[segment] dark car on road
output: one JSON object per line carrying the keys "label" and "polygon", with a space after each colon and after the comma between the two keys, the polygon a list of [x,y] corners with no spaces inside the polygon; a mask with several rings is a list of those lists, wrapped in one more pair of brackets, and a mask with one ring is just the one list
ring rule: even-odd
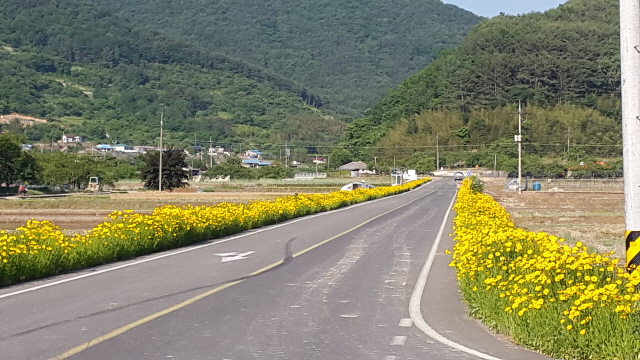
{"label": "dark car on road", "polygon": [[464,174],[461,172],[455,172],[454,175],[454,180],[457,181],[462,181],[464,177]]}

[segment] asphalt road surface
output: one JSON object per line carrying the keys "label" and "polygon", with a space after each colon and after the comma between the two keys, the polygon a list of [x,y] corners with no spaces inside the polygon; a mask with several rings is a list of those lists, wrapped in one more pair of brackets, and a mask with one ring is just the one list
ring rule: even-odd
{"label": "asphalt road surface", "polygon": [[478,322],[467,317],[445,249],[453,247],[449,237],[456,184],[452,179],[443,179],[425,185],[410,192],[329,212],[306,217],[177,250],[25,284],[0,290],[0,359],[230,359],[234,360],[261,359],[546,359],[540,355],[520,348],[490,333]]}

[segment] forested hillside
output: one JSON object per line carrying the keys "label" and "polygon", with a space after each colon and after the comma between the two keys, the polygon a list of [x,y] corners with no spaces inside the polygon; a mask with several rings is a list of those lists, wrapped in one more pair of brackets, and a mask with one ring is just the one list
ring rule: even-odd
{"label": "forested hillside", "polygon": [[259,2],[248,0],[225,1],[221,0],[204,1],[192,0],[92,0],[118,11],[121,15],[164,32],[183,35],[217,52],[221,52],[273,70],[311,89],[329,101],[332,107],[354,114],[363,111],[403,79],[421,69],[434,60],[439,52],[459,44],[468,31],[482,18],[454,6],[444,4],[439,0],[408,1],[310,0],[275,0]]}
{"label": "forested hillside", "polygon": [[[519,16],[499,16],[477,25],[460,46],[442,55],[425,69],[410,77],[381,100],[363,117],[351,123],[345,135],[345,145],[361,156],[372,152],[375,145],[388,147],[401,146],[407,141],[392,135],[402,131],[410,138],[413,145],[434,146],[438,135],[440,145],[480,149],[496,141],[508,140],[513,144],[513,136],[517,131],[517,101],[522,100],[525,105],[525,142],[539,144],[567,144],[582,145],[587,152],[609,146],[613,154],[620,153],[620,135],[618,2],[614,0],[569,0],[566,4],[550,11]],[[554,145],[544,148],[527,145],[529,151],[546,154],[566,151]]]}
{"label": "forested hillside", "polygon": [[303,140],[309,142],[334,142],[344,127],[342,122],[324,114],[315,107],[321,107],[321,100],[294,83],[269,71],[223,55],[216,55],[178,38],[137,27],[107,10],[80,0],[36,0],[20,1],[0,0],[0,114],[15,112],[51,120],[49,124],[26,129],[31,140],[50,140],[62,134],[62,124],[68,133],[73,132],[93,140],[105,139],[107,134],[121,142],[152,143],[157,135],[160,112],[165,111],[165,123],[170,144],[197,137],[226,142],[252,137],[256,141],[270,142]]}

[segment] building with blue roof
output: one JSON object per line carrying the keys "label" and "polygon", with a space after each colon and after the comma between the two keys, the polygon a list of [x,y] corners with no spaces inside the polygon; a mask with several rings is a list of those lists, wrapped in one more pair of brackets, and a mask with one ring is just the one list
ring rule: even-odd
{"label": "building with blue roof", "polygon": [[264,161],[256,159],[243,159],[242,162],[242,166],[249,168],[256,168],[264,166],[270,166],[272,162],[268,161]]}

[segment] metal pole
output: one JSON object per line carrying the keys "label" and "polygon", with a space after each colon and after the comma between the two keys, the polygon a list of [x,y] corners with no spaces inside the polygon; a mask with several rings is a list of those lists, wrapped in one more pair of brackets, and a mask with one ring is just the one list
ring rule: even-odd
{"label": "metal pole", "polygon": [[497,174],[496,175],[497,167],[497,154],[494,154],[494,179],[496,178]]}
{"label": "metal pole", "polygon": [[518,179],[517,183],[518,189],[518,194],[522,194],[522,115],[521,102],[519,99],[518,116],[518,135],[519,133],[518,142]]}
{"label": "metal pole", "polygon": [[439,133],[437,133],[436,138],[436,151],[437,149],[436,171],[438,171],[440,170],[439,153]]}
{"label": "metal pole", "polygon": [[159,153],[159,178],[158,191],[162,191],[162,164],[163,146],[162,142],[163,138],[163,112],[161,112],[160,129]]}
{"label": "metal pole", "polygon": [[626,249],[627,268],[631,271],[640,264],[640,177],[637,176],[637,172],[640,167],[640,46],[640,4],[638,0],[620,0],[621,73],[622,107],[623,168],[624,174]]}

